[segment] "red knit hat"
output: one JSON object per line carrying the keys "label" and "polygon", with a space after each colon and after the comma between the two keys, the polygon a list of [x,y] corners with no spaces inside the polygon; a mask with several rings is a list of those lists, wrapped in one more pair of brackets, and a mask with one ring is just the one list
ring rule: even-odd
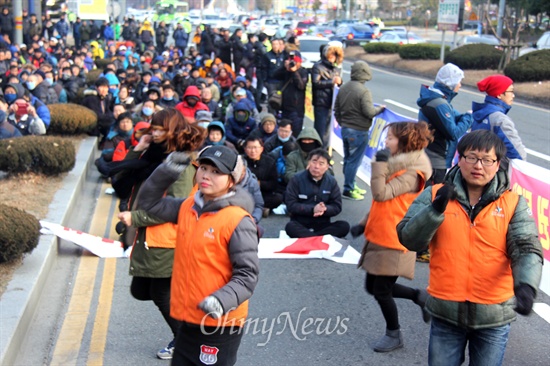
{"label": "red knit hat", "polygon": [[490,96],[495,97],[495,98],[502,94],[507,90],[509,86],[513,84],[513,80],[507,76],[501,75],[492,75],[482,80],[477,83],[478,89],[482,92],[486,92]]}

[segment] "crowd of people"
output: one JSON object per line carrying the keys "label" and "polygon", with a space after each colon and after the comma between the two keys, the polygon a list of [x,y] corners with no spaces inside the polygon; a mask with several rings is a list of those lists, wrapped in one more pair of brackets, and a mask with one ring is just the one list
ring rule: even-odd
{"label": "crowd of people", "polygon": [[[171,30],[163,23],[140,22],[131,17],[99,25],[76,18],[70,25],[63,14],[58,21],[23,12],[24,44],[13,44],[13,18],[6,7],[0,17],[0,87],[0,138],[46,134],[51,120],[48,105],[75,102],[95,112],[99,121],[91,134],[97,136],[101,155],[95,163],[120,200],[117,230],[126,247],[133,247],[130,263],[131,293],[137,300],[153,300],[172,332],[172,341],[156,355],[162,359],[173,359],[173,365],[195,364],[204,357],[225,365],[234,365],[242,333],[224,332],[224,327],[243,325],[249,301],[258,280],[257,240],[263,235],[261,220],[274,212],[291,216],[284,230],[292,239],[331,234],[340,238],[363,235],[366,241],[359,265],[367,271],[365,289],[376,298],[386,322],[386,333],[372,346],[376,352],[389,352],[404,345],[394,298],[406,298],[421,307],[423,320],[431,322],[429,364],[461,364],[466,340],[478,347],[484,365],[489,352],[495,365],[502,361],[509,327],[515,313],[529,314],[537,290],[543,254],[525,201],[507,189],[506,158],[525,159],[525,149],[507,113],[514,101],[513,80],[498,74],[479,81],[478,90],[488,93],[483,103],[473,103],[473,113],[456,111],[450,103],[460,88],[465,73],[452,63],[441,67],[432,86],[421,86],[419,102],[419,123],[396,122],[387,127],[386,149],[378,152],[372,164],[372,207],[360,222],[332,221],[342,210],[342,199],[363,200],[366,192],[355,183],[373,120],[386,106],[375,106],[366,83],[373,75],[366,61],[353,63],[349,82],[342,81],[343,46],[338,42],[330,42],[319,49],[320,59],[310,70],[303,68],[299,40],[290,33],[285,39],[270,38],[263,33],[243,35],[243,28],[232,32],[202,24],[193,31],[187,19]],[[328,151],[332,108],[341,127],[344,148],[343,189],[338,186]],[[413,278],[416,254],[432,263],[428,292],[396,283],[398,276]],[[304,127],[306,85],[311,79],[315,127]],[[494,259],[474,265],[484,270],[472,273],[468,257],[468,244]],[[452,234],[462,224],[464,229],[482,227],[469,236]],[[485,340],[485,333],[498,333],[500,349]],[[334,87],[340,87],[333,107]],[[495,217],[503,218],[504,224],[494,223]],[[97,79],[88,77],[96,69]]]}

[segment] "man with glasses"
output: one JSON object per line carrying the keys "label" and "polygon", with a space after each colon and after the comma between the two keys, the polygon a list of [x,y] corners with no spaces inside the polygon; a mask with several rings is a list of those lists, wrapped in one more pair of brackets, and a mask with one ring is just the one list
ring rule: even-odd
{"label": "man with glasses", "polygon": [[524,146],[512,120],[507,114],[511,108],[515,97],[514,91],[513,80],[507,76],[501,75],[492,75],[478,82],[477,85],[479,90],[487,94],[483,103],[472,102],[472,106],[474,123],[472,125],[472,130],[484,129],[485,130],[490,130],[497,134],[505,144],[507,152],[506,157],[510,159],[519,159],[526,160],[527,154]]}
{"label": "man with glasses", "polygon": [[431,254],[427,309],[432,316],[428,361],[429,365],[459,365],[464,362],[466,346],[468,342],[470,365],[502,365],[511,323],[516,319],[516,312],[525,316],[531,312],[542,272],[542,248],[531,211],[525,199],[510,190],[508,174],[498,168],[506,154],[505,145],[497,135],[488,130],[478,130],[465,135],[458,144],[459,163],[446,174],[445,184],[438,184],[428,188],[413,202],[404,218],[397,226],[399,240],[407,249],[415,251],[423,250],[429,245]]}

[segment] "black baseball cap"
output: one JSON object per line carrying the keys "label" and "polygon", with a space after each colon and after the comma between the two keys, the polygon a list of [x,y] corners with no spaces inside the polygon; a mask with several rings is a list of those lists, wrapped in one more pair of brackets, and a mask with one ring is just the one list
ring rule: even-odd
{"label": "black baseball cap", "polygon": [[203,150],[198,157],[198,161],[199,163],[207,161],[211,162],[221,173],[230,175],[234,170],[236,166],[237,162],[237,153],[225,146],[211,146],[204,149]]}

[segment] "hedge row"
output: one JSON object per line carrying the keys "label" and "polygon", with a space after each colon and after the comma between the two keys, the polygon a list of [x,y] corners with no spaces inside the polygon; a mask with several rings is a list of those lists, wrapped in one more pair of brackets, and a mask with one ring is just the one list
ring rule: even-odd
{"label": "hedge row", "polygon": [[0,140],[0,170],[10,173],[17,173],[32,172],[44,174],[50,176],[70,171],[75,166],[76,154],[75,147],[71,141],[59,137],[47,136],[25,136],[17,138]]}
{"label": "hedge row", "polygon": [[508,65],[504,70],[504,74],[512,79],[516,82],[522,82],[537,81],[550,80],[550,49],[536,51],[526,54],[511,62]]}
{"label": "hedge row", "polygon": [[[414,59],[412,60],[427,59],[436,60],[440,58],[441,46],[434,44],[422,43],[424,44],[414,44],[402,45],[398,48],[398,52],[402,60],[403,59]],[[450,50],[450,46],[446,46],[446,53]]]}
{"label": "hedge row", "polygon": [[21,210],[0,203],[0,263],[8,262],[21,257],[25,253],[30,253],[37,246],[39,239],[41,226],[38,220],[33,216]]}
{"label": "hedge row", "polygon": [[85,107],[76,104],[72,104],[53,104],[48,106],[50,111],[51,119],[50,126],[48,129],[48,134],[68,135],[72,135],[91,132],[97,123],[97,116],[95,112]]}
{"label": "hedge row", "polygon": [[469,45],[465,45],[454,50],[446,54],[445,59],[445,63],[452,63],[463,69],[474,69],[478,70],[491,69],[497,69],[503,53],[502,51],[495,48],[494,46],[485,44],[471,44]]}
{"label": "hedge row", "polygon": [[375,54],[390,54],[397,53],[399,48],[399,45],[397,44],[385,42],[370,42],[363,46],[366,53]]}

